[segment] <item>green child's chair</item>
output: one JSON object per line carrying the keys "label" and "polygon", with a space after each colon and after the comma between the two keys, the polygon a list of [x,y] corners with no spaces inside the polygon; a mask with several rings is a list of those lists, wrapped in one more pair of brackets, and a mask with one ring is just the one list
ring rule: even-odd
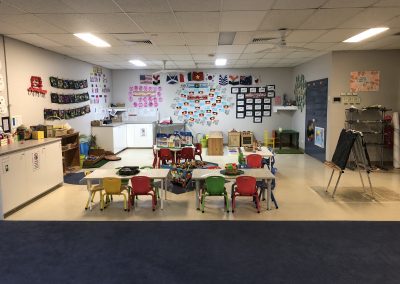
{"label": "green child's chair", "polygon": [[201,199],[202,213],[204,213],[205,201],[206,196],[224,196],[224,197],[225,208],[229,214],[230,207],[229,209],[229,206],[228,195],[225,188],[225,180],[223,177],[219,176],[210,176],[205,179],[205,187],[202,191]]}

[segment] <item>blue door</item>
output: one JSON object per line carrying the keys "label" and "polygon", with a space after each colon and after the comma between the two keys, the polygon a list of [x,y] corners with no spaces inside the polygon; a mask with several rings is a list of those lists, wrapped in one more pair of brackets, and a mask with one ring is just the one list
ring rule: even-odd
{"label": "blue door", "polygon": [[305,153],[323,162],[325,161],[326,149],[327,122],[327,109],[328,87],[328,78],[319,80],[307,82],[306,100],[306,118],[305,122],[306,126],[305,141]]}

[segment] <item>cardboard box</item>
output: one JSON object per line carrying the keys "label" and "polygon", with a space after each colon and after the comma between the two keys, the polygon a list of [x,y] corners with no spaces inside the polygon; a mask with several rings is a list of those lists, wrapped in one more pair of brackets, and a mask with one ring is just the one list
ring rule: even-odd
{"label": "cardboard box", "polygon": [[33,131],[32,134],[32,139],[37,140],[44,139],[44,131]]}

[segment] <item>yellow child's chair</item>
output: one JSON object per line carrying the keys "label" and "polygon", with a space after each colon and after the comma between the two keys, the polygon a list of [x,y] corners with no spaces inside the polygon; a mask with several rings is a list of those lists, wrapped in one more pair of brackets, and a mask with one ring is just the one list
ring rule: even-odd
{"label": "yellow child's chair", "polygon": [[128,185],[124,184],[121,183],[121,179],[117,178],[107,177],[103,179],[103,188],[105,192],[101,195],[101,206],[100,210],[103,210],[105,207],[105,196],[122,195],[124,198],[124,209],[125,211],[129,211],[127,204],[127,195],[123,192],[126,191],[129,197],[129,189]]}
{"label": "yellow child's chair", "polygon": [[264,130],[264,146],[269,146],[273,148],[274,150],[275,146],[275,137],[272,135],[270,138],[267,130]]}

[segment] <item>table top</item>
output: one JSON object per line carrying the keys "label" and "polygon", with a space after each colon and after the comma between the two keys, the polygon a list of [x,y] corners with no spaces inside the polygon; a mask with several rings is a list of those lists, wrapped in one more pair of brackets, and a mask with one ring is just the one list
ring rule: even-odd
{"label": "table top", "polygon": [[242,151],[244,157],[245,157],[252,154],[256,154],[260,155],[264,157],[272,157],[273,155],[274,154],[270,151],[269,151],[267,147],[261,147],[261,151],[256,150],[254,153],[253,151],[249,152],[244,150],[244,147],[241,147],[241,151]]}
{"label": "table top", "polygon": [[[201,180],[206,178],[210,176],[221,176],[225,178],[226,179],[235,179],[239,176],[223,175],[220,173],[221,169],[194,169],[192,173],[192,179],[197,180],[195,179]],[[275,179],[275,177],[268,169],[264,168],[259,168],[261,169],[241,169],[244,173],[243,175],[251,176],[256,178],[257,179]]]}
{"label": "table top", "polygon": [[[117,174],[118,169],[96,169],[91,173],[83,178],[83,180],[100,179],[106,177],[114,177],[122,179],[129,179],[133,176],[121,176]],[[153,179],[160,179],[167,178],[167,177],[169,173],[169,169],[140,169],[140,173],[136,176],[146,176]]]}

